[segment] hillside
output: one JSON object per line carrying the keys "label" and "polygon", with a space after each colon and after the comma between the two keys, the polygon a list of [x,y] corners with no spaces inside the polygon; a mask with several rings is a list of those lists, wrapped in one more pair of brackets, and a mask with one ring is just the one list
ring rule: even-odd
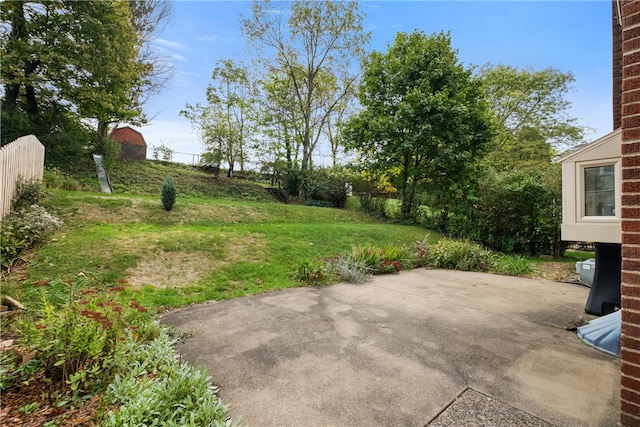
{"label": "hillside", "polygon": [[[266,185],[243,179],[230,179],[225,177],[222,172],[217,179],[213,174],[199,167],[178,163],[150,160],[140,161],[124,160],[114,166],[113,170],[109,174],[109,179],[115,194],[152,195],[159,194],[163,180],[172,176],[178,191],[178,197],[194,197],[227,198],[238,200],[269,201],[275,200],[264,189]],[[82,184],[83,188],[92,191],[100,191],[94,165],[89,159],[69,168],[68,174]]]}

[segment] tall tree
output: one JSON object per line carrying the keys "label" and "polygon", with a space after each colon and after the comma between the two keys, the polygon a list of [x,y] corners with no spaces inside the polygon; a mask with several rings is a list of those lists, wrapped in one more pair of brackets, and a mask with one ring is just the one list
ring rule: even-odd
{"label": "tall tree", "polygon": [[[0,36],[2,59],[0,67],[4,90],[2,102],[2,144],[25,132],[37,133],[50,150],[54,132],[62,135],[70,133],[70,127],[83,128],[87,118],[97,122],[97,144],[99,150],[106,136],[108,124],[117,121],[133,121],[142,119],[142,106],[149,95],[156,93],[165,85],[170,73],[164,62],[150,47],[151,41],[171,18],[171,4],[162,0],[147,0],[83,2],[64,0],[0,2],[1,17]],[[77,137],[78,141],[86,141],[85,137]]]}
{"label": "tall tree", "polygon": [[[128,3],[115,1],[85,2],[59,1],[1,2],[2,22],[0,40],[3,60],[0,67],[5,90],[3,101],[3,126],[16,117],[23,117],[24,129],[8,127],[9,132],[23,132],[31,129],[37,134],[42,132],[48,118],[54,119],[53,128],[59,116],[75,120],[88,119],[104,120],[115,117],[125,120],[140,114],[138,110],[130,108],[130,90],[141,79],[141,69],[135,61],[137,54],[137,37],[131,23],[131,12]],[[18,135],[10,135],[3,130],[3,142]]]}
{"label": "tall tree", "polygon": [[297,168],[301,142],[301,117],[296,107],[296,99],[290,90],[291,80],[287,75],[287,73],[273,69],[260,83],[261,94],[257,111],[257,124],[260,128],[264,142],[256,145],[255,150],[269,163],[284,161],[289,170]]}
{"label": "tall tree", "polygon": [[389,173],[393,175],[393,184],[399,189],[402,199],[402,215],[410,218],[418,192],[426,183],[446,211],[446,203],[454,186],[466,178],[475,158],[483,152],[492,135],[489,117],[480,82],[459,62],[456,51],[452,49],[449,35],[444,33],[429,36],[416,30],[413,34],[398,33],[394,42],[385,53],[372,52],[362,61],[363,77],[359,90],[359,101],[364,109],[349,120],[344,129],[346,142],[352,148],[360,151],[372,171]]}
{"label": "tall tree", "polygon": [[564,73],[551,67],[540,71],[529,69],[519,69],[509,66],[487,64],[480,69],[479,75],[482,80],[487,102],[492,113],[494,122],[499,132],[491,158],[502,167],[519,167],[518,159],[510,156],[527,150],[547,164],[550,159],[549,153],[556,149],[570,147],[581,141],[584,136],[584,128],[577,125],[577,120],[569,114],[570,103],[566,98],[575,79],[570,72]]}
{"label": "tall tree", "polygon": [[98,125],[97,145],[101,146],[106,139],[109,126],[120,121],[125,120],[135,124],[143,124],[147,122],[148,118],[144,111],[144,107],[151,98],[165,89],[173,75],[174,67],[154,47],[153,42],[166,28],[172,22],[173,16],[172,4],[167,0],[129,0],[130,18],[132,27],[135,31],[137,55],[135,62],[136,70],[139,74],[139,78],[134,81],[128,91],[129,105],[127,109],[132,113],[129,118],[124,118],[120,115],[115,115],[109,118],[99,120]]}
{"label": "tall tree", "polygon": [[219,60],[212,74],[213,83],[207,87],[207,97],[208,105],[204,106],[199,104],[193,105],[188,104],[181,114],[190,119],[194,125],[199,128],[207,149],[226,161],[229,165],[228,176],[232,177],[236,163],[240,164],[241,172],[244,168],[248,140],[251,134],[253,107],[255,100],[255,90],[247,69],[243,64],[236,64],[231,60]]}
{"label": "tall tree", "polygon": [[[364,31],[362,23],[363,15],[355,1],[339,2],[325,1],[297,1],[291,4],[289,14],[281,13],[274,13],[274,5],[271,1],[254,2],[251,16],[243,20],[243,32],[250,43],[259,50],[263,48],[270,49],[273,54],[269,59],[278,65],[269,67],[284,71],[286,75],[289,89],[294,96],[295,106],[301,118],[300,122],[294,121],[300,127],[295,131],[299,134],[302,148],[301,170],[309,169],[314,145],[329,115],[355,82],[356,77],[350,68],[353,60],[362,56],[364,46],[369,39],[369,34]],[[333,86],[327,83],[334,78]],[[326,92],[331,86],[331,92]]]}

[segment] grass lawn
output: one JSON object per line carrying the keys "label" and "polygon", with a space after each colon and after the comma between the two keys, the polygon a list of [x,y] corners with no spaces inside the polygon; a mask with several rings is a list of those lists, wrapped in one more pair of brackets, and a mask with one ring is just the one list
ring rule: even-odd
{"label": "grass lawn", "polygon": [[54,209],[66,223],[51,241],[33,253],[23,271],[9,276],[2,292],[27,301],[37,295],[37,282],[47,280],[54,286],[63,286],[79,276],[84,277],[92,287],[107,288],[124,282],[135,291],[140,302],[151,308],[177,307],[213,299],[223,299],[301,285],[290,277],[293,267],[298,263],[307,259],[328,257],[357,245],[410,244],[427,236],[434,242],[441,236],[419,227],[384,223],[356,211],[280,204],[276,203],[188,197],[180,197],[171,212],[164,211],[158,196],[106,194],[55,190],[50,199]]}

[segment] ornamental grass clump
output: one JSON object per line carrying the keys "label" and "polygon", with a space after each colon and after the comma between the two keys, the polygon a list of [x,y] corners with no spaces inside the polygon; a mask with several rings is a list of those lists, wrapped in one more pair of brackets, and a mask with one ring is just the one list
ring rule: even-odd
{"label": "ornamental grass clump", "polygon": [[172,178],[167,178],[169,179],[164,180],[162,187],[162,197],[161,197],[164,208],[167,211],[171,211],[175,203],[176,197],[176,189]]}
{"label": "ornamental grass clump", "polygon": [[332,271],[341,279],[350,283],[358,284],[362,283],[366,283],[374,272],[374,269],[361,260],[357,260],[346,254],[341,254],[325,260],[328,270]]}

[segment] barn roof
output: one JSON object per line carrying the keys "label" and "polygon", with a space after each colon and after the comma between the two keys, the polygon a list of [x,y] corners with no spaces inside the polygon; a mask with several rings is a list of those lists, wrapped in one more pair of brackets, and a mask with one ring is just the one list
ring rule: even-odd
{"label": "barn roof", "polygon": [[116,141],[121,143],[125,142],[136,145],[147,146],[146,142],[142,134],[136,130],[128,126],[125,126],[114,129],[110,134],[110,137]]}

